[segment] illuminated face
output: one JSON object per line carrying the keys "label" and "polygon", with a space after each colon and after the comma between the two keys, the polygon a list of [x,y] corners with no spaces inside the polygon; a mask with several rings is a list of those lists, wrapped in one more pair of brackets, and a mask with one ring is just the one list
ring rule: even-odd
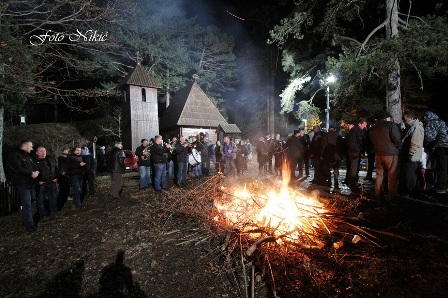
{"label": "illuminated face", "polygon": [[183,143],[185,142],[185,137],[181,136],[183,137],[180,137],[180,142]]}
{"label": "illuminated face", "polygon": [[43,159],[46,157],[46,149],[43,147],[39,147],[36,152],[36,154],[38,158]]}
{"label": "illuminated face", "polygon": [[149,143],[149,142],[150,141],[146,140],[142,142],[142,146],[147,147]]}
{"label": "illuminated face", "polygon": [[163,139],[162,138],[158,138],[155,140],[156,144],[160,145],[161,144],[162,144]]}
{"label": "illuminated face", "polygon": [[403,119],[405,123],[408,123],[413,120],[413,119],[407,116],[403,116]]}
{"label": "illuminated face", "polygon": [[28,142],[24,144],[23,144],[21,148],[28,153],[29,153],[33,150],[33,146],[32,142]]}
{"label": "illuminated face", "polygon": [[364,123],[360,123],[358,124],[359,128],[363,129],[362,130],[366,128],[367,126],[367,122],[362,122]]}
{"label": "illuminated face", "polygon": [[73,153],[76,155],[80,155],[82,151],[83,150],[79,147],[75,148],[75,149]]}

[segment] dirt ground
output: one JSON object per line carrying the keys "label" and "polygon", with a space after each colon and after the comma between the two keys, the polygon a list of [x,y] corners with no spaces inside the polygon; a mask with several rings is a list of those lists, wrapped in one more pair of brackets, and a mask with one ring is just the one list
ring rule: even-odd
{"label": "dirt ground", "polygon": [[[352,225],[366,229],[376,237],[376,245],[366,241],[352,243],[352,235],[343,235],[337,231],[330,236],[326,247],[318,251],[296,249],[270,254],[259,252],[251,258],[242,258],[241,247],[223,248],[228,236],[216,232],[205,219],[166,209],[170,196],[150,190],[139,190],[137,173],[126,173],[125,178],[124,199],[114,201],[109,195],[109,176],[97,176],[97,194],[87,198],[81,209],[72,210],[69,200],[61,214],[54,219],[38,223],[38,234],[27,235],[20,225],[20,211],[0,218],[0,297],[251,297],[251,280],[254,280],[254,297],[442,297],[448,295],[448,226],[447,222],[448,206],[447,195],[422,194],[417,197],[389,204],[371,201],[373,183],[364,183],[365,196],[353,195],[345,187],[340,195],[332,193],[323,187],[310,183],[311,177],[297,184],[296,188],[304,192],[318,191],[321,198],[329,204],[336,206]],[[223,184],[241,184],[258,179],[274,185],[282,182],[271,176],[258,177],[254,164],[250,164],[249,174],[241,178],[224,178]],[[206,178],[191,182],[186,190],[171,185],[170,192],[201,191],[201,184],[207,182]],[[339,242],[342,246],[336,250],[334,242]],[[359,176],[364,177],[366,173],[361,171]]]}

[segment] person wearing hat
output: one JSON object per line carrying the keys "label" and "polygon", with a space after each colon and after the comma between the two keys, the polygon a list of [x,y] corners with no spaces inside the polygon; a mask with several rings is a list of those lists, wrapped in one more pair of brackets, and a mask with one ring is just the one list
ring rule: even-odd
{"label": "person wearing hat", "polygon": [[346,142],[347,146],[347,164],[346,183],[353,192],[358,192],[359,190],[358,183],[357,185],[360,160],[361,153],[362,147],[362,141],[365,130],[367,126],[367,120],[364,118],[360,118],[359,121],[348,121],[347,127],[349,131],[347,137]]}
{"label": "person wearing hat", "polygon": [[[370,138],[374,148],[376,168],[375,196],[378,200],[384,195],[388,193],[390,200],[398,198],[398,173],[399,155],[402,144],[400,131],[397,125],[391,121],[391,115],[386,111],[381,111],[378,116],[377,121],[370,129]],[[387,179],[387,191],[384,187],[383,179]]]}

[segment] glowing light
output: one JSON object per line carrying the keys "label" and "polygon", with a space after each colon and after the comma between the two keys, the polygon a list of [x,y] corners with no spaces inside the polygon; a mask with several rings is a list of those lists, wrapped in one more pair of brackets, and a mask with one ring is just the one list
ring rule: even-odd
{"label": "glowing light", "polygon": [[317,236],[318,230],[327,231],[327,229],[321,218],[322,214],[326,212],[323,206],[317,199],[306,197],[288,187],[290,170],[284,169],[283,171],[284,177],[283,186],[279,192],[272,190],[265,194],[255,195],[250,193],[245,185],[242,190],[236,190],[233,196],[224,196],[222,200],[215,201],[215,205],[219,212],[220,216],[215,217],[215,220],[223,220],[228,224],[238,228],[245,232],[250,232],[249,235],[254,238],[258,238],[262,233],[271,235],[281,240],[286,239],[290,241],[304,241],[308,242],[313,236]]}

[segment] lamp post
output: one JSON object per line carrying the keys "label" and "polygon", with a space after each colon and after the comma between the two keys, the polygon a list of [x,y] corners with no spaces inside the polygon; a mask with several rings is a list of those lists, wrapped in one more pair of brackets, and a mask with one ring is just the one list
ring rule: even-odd
{"label": "lamp post", "polygon": [[336,77],[332,74],[331,74],[327,77],[326,81],[327,85],[327,91],[326,110],[326,128],[327,132],[329,130],[330,116],[330,84],[335,82],[336,81]]}

